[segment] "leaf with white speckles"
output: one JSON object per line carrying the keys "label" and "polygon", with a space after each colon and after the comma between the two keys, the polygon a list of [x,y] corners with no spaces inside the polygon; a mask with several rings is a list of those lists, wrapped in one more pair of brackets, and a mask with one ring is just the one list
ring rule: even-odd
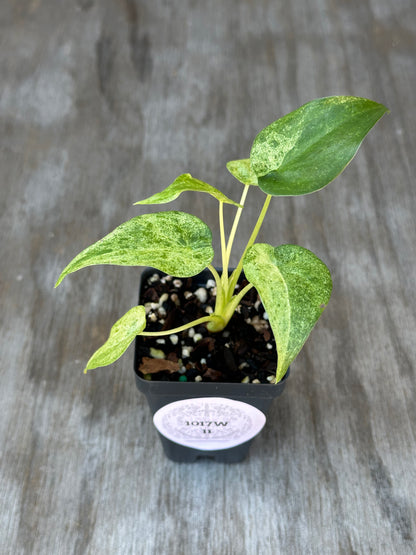
{"label": "leaf with white speckles", "polygon": [[278,356],[276,383],[282,379],[291,363],[297,355],[305,342],[318,319],[329,301],[332,289],[332,282],[329,271],[325,264],[310,251],[302,247],[294,245],[284,245],[277,247],[260,243],[254,245],[248,250],[244,259],[244,271],[247,278],[257,289],[266,311],[275,337]]}
{"label": "leaf with white speckles", "polygon": [[197,217],[183,212],[175,211],[166,211],[157,213],[138,216],[122,224],[102,239],[84,250],[73,259],[63,271],[55,286],[59,285],[66,275],[88,266],[102,264],[130,266],[150,266],[178,277],[187,277],[195,275],[202,271],[213,260],[214,252],[212,246],[212,233],[208,226]]}
{"label": "leaf with white speckles", "polygon": [[227,204],[231,204],[235,206],[241,206],[230,199],[216,188],[204,182],[194,178],[189,174],[183,174],[176,178],[174,182],[162,191],[151,196],[151,197],[135,203],[136,205],[145,204],[164,204],[172,201],[179,197],[182,192],[189,191],[208,193],[219,201]]}
{"label": "leaf with white speckles", "polygon": [[242,159],[228,162],[226,166],[229,172],[239,181],[245,185],[258,185],[258,181],[257,176],[252,169],[250,159]]}
{"label": "leaf with white speckles", "polygon": [[84,371],[85,373],[89,370],[111,364],[121,357],[126,350],[138,334],[143,331],[146,325],[146,314],[144,306],[134,306],[112,326],[109,337],[105,343],[90,358]]}
{"label": "leaf with white speckles", "polygon": [[250,156],[252,168],[258,177],[258,185],[265,193],[277,196],[285,196],[302,195],[316,191],[327,185],[340,174],[355,155],[365,136],[375,124],[388,110],[384,105],[363,98],[343,96],[334,96],[314,100],[307,103],[273,123],[261,131],[254,140]]}

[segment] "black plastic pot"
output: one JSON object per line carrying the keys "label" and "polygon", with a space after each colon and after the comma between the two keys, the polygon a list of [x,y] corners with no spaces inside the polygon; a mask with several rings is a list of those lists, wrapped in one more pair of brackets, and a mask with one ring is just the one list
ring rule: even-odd
{"label": "black plastic pot", "polygon": [[[178,401],[206,398],[218,398],[241,402],[257,409],[265,415],[274,399],[283,393],[289,373],[289,369],[284,378],[277,384],[228,383],[212,382],[185,382],[149,381],[140,377],[137,370],[139,365],[138,354],[139,346],[142,339],[139,335],[136,339],[136,345],[134,367],[137,387],[146,396],[152,415],[156,414],[160,409]],[[254,437],[235,446],[227,448],[215,449],[206,448],[202,449],[182,445],[166,437],[158,431],[164,449],[165,455],[170,459],[177,462],[194,462],[200,459],[210,459],[217,462],[228,463],[241,462],[247,455],[251,443]],[[209,271],[205,271],[194,278],[199,286],[204,284],[211,275]],[[152,268],[144,271],[142,275],[142,282],[155,272]]]}

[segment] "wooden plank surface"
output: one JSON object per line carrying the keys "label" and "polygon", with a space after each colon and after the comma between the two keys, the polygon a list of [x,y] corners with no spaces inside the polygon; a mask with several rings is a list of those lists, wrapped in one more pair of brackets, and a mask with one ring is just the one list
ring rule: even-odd
{"label": "wooden plank surface", "polygon": [[[416,6],[412,0],[337,0],[247,1],[78,0],[73,2],[5,0],[0,7],[1,335],[1,406],[0,554],[185,554],[247,555],[363,553],[414,553],[416,532],[415,359],[415,172]],[[334,94],[365,96],[386,104],[392,112],[378,124],[347,171],[323,192],[295,199],[275,199],[259,240],[275,243],[295,242],[311,249],[329,264],[335,283],[330,305],[294,365],[286,391],[273,406],[264,432],[256,439],[245,463],[227,466],[210,462],[175,464],[164,459],[144,398],[135,390],[131,351],[113,367],[81,375],[84,362],[105,338],[112,323],[135,303],[140,269],[95,268],[76,273],[54,292],[53,285],[62,268],[78,251],[142,210],[132,203],[168,185],[179,174],[187,171],[238,198],[241,189],[225,171],[226,161],[247,155],[256,131],[312,98]],[[171,205],[196,214],[217,230],[216,201],[188,194]],[[255,192],[233,258],[235,264],[262,200]]]}

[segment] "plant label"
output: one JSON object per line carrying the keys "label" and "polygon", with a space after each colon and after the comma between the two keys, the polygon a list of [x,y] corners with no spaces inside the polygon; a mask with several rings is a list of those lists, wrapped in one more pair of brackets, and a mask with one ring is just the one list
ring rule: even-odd
{"label": "plant label", "polygon": [[164,406],[155,413],[153,418],[154,424],[158,431],[169,440],[184,446],[206,451],[221,450],[237,446],[250,440],[259,433],[265,424],[266,418],[263,412],[247,403],[219,397],[204,397],[177,401]]}

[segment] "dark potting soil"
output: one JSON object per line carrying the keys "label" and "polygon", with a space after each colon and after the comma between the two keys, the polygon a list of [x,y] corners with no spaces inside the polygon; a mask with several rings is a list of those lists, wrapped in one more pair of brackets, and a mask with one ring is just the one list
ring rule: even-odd
{"label": "dark potting soil", "polygon": [[[179,333],[157,337],[140,337],[138,348],[139,374],[148,380],[180,381],[273,383],[277,361],[275,342],[266,313],[254,287],[243,298],[237,310],[227,326],[223,331],[216,333],[209,332],[204,324],[193,327]],[[146,307],[147,321],[146,331],[163,331],[178,327],[212,313],[215,303],[215,280],[209,279],[202,285],[194,282],[193,278],[175,278],[155,273],[143,283],[140,303]],[[246,285],[247,281],[243,279],[236,289],[236,293]]]}

